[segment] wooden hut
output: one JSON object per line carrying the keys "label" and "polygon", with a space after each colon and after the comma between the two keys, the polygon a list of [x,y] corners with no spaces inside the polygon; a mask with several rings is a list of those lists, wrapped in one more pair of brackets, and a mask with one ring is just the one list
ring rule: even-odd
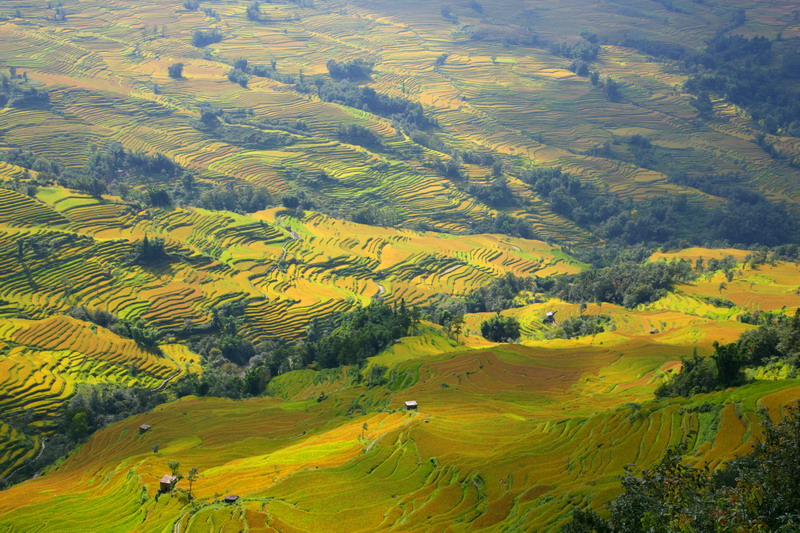
{"label": "wooden hut", "polygon": [[232,495],[228,495],[224,498],[224,502],[229,504],[234,503],[239,499],[239,495],[230,494]]}
{"label": "wooden hut", "polygon": [[411,400],[412,401],[407,401],[405,402],[405,406],[406,410],[416,410],[418,409],[418,405],[417,401]]}
{"label": "wooden hut", "polygon": [[170,492],[175,484],[177,483],[178,479],[176,476],[167,474],[163,476],[160,481],[160,492]]}
{"label": "wooden hut", "polygon": [[150,430],[152,426],[147,424],[143,424],[139,426],[139,434],[142,434]]}

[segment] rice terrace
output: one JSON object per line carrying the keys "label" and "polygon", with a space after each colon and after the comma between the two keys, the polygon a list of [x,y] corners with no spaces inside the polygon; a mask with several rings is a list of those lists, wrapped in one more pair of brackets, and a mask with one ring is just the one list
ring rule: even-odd
{"label": "rice terrace", "polygon": [[788,0],[140,0],[4,0],[0,5],[0,532],[367,532],[388,531],[741,532],[800,531],[800,71],[800,3]]}

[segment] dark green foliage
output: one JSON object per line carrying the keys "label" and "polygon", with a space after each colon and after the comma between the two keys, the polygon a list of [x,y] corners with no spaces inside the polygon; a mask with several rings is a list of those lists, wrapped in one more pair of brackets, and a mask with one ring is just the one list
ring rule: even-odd
{"label": "dark green foliage", "polygon": [[214,19],[218,21],[220,20],[220,16],[218,14],[214,9],[210,8],[203,8],[202,11],[205,15]]}
{"label": "dark green foliage", "polygon": [[263,125],[256,121],[252,122],[259,125],[250,125],[247,121],[242,121],[242,125],[230,125],[219,120],[220,113],[213,110],[203,110],[200,121],[191,121],[194,128],[222,141],[242,147],[260,150],[267,150],[292,145],[296,139],[290,135],[261,129]]}
{"label": "dark green foliage", "polygon": [[689,53],[685,47],[677,43],[634,38],[626,37],[620,44],[623,46],[637,49],[647,54],[655,57],[676,60],[681,60]]}
{"label": "dark green foliage", "polygon": [[107,311],[99,309],[92,309],[82,306],[77,306],[69,309],[67,313],[74,318],[91,322],[105,328],[109,328],[118,321],[118,317]]}
{"label": "dark green foliage", "polygon": [[798,228],[795,216],[791,214],[782,206],[769,201],[760,195],[753,201],[734,199],[730,200],[724,208],[712,214],[710,222],[717,231],[719,237],[728,241],[747,245],[760,244],[770,246],[778,245],[794,238]]}
{"label": "dark green foliage", "polygon": [[609,315],[581,315],[579,316],[571,317],[560,323],[559,324],[554,336],[567,339],[583,336],[595,335],[605,331],[606,326],[610,325],[611,319]]}
{"label": "dark green foliage", "polygon": [[0,77],[0,110],[4,107],[29,108],[48,107],[50,103],[50,95],[46,90],[33,87],[29,85],[29,81],[27,75],[19,76],[12,72],[10,77],[3,73]]}
{"label": "dark green foliage", "polygon": [[199,200],[199,205],[207,209],[220,210],[225,210],[240,213],[249,213],[259,211],[275,204],[274,200],[266,188],[257,186],[228,184],[216,186],[202,193]]}
{"label": "dark green foliage", "polygon": [[135,261],[141,264],[146,265],[157,263],[167,258],[167,255],[165,251],[165,241],[161,238],[155,238],[151,239],[146,236],[142,240],[137,242],[134,249],[134,253]]}
{"label": "dark green foliage", "polygon": [[343,316],[341,323],[327,335],[323,336],[319,341],[307,345],[308,355],[322,367],[327,368],[343,365],[357,365],[369,357],[376,355],[388,346],[392,341],[406,335],[417,320],[414,313],[406,310],[403,304],[397,310],[384,303],[376,302]]}
{"label": "dark green foliage", "polygon": [[338,131],[337,135],[340,140],[350,144],[354,144],[366,147],[377,148],[381,146],[381,141],[379,136],[367,128],[356,124],[351,124],[347,125],[340,125]]}
{"label": "dark green foliage", "polygon": [[104,149],[92,152],[84,169],[85,174],[99,179],[108,184],[124,179],[132,181],[148,181],[152,180],[159,182],[167,178],[174,178],[180,175],[183,169],[173,161],[161,153],[147,154],[143,152],[125,150],[119,142],[111,142]]}
{"label": "dark green foliage", "polygon": [[94,432],[124,418],[151,410],[156,406],[167,401],[166,394],[148,389],[126,387],[121,385],[107,383],[99,385],[79,384],[76,393],[54,418],[49,418],[43,427],[41,421],[30,421],[23,430],[27,434],[38,434],[43,428],[55,430],[47,437],[46,445],[41,454],[32,461],[27,463],[15,473],[14,479],[2,481],[13,481],[26,479],[65,456]]}
{"label": "dark green foliage", "polygon": [[653,262],[641,264],[626,262],[603,268],[585,271],[575,276],[561,276],[556,278],[551,294],[570,302],[608,302],[631,308],[638,305],[652,302],[660,298],[676,283],[690,280],[695,276],[689,261],[675,261],[673,262]]}
{"label": "dark green foliage", "polygon": [[223,36],[217,29],[211,29],[209,30],[194,30],[192,38],[192,44],[196,47],[203,47],[222,41]]}
{"label": "dark green foliage", "polygon": [[147,204],[152,207],[168,207],[172,204],[172,200],[168,191],[160,187],[147,189],[146,196]]}
{"label": "dark green foliage", "polygon": [[121,336],[129,338],[135,341],[141,347],[154,352],[160,352],[158,342],[160,338],[160,332],[140,319],[134,320],[118,320],[112,324],[111,330]]}
{"label": "dark green foliage", "polygon": [[678,396],[691,396],[695,394],[712,391],[719,388],[720,384],[718,371],[712,359],[699,356],[695,353],[690,357],[682,358],[682,364],[681,371],[668,381],[659,386],[654,395],[659,398]]}
{"label": "dark green foliage", "polygon": [[300,200],[297,195],[290,194],[288,195],[284,195],[281,199],[282,205],[288,209],[297,209],[300,205]]}
{"label": "dark green foliage", "polygon": [[242,70],[238,68],[234,68],[228,72],[227,77],[230,82],[239,84],[241,87],[246,88],[248,84],[250,77],[247,73]]}
{"label": "dark green foliage", "polygon": [[606,77],[604,84],[604,92],[607,99],[612,102],[620,102],[622,99],[622,94],[620,90],[619,85],[616,81],[608,77]]}
{"label": "dark green foliage", "polygon": [[199,0],[184,0],[183,4],[184,8],[190,11],[197,11],[199,8],[199,4],[200,6]]}
{"label": "dark green foliage", "polygon": [[[301,121],[288,121],[255,116],[253,110],[248,108],[235,108],[222,110],[218,108],[208,107],[202,107],[199,127],[203,130],[212,130],[223,124],[249,126],[261,130],[279,130],[296,135],[304,136],[309,135],[309,125]],[[251,73],[253,69],[248,66],[246,60],[238,60],[236,69],[247,74]]]}
{"label": "dark green foliage", "polygon": [[715,364],[720,385],[726,387],[740,384],[743,380],[742,368],[746,362],[745,354],[743,354],[738,343],[733,343],[725,345],[721,345],[717,342],[713,342],[715,352],[711,357]]}
{"label": "dark green foliage", "polygon": [[370,206],[354,211],[352,215],[352,220],[356,223],[382,226],[393,227],[397,225],[399,221],[399,216],[395,210],[389,207]]}
{"label": "dark green foliage", "polygon": [[512,342],[520,337],[520,325],[517,319],[513,317],[505,317],[498,314],[481,323],[481,333],[483,337],[494,342]]}
{"label": "dark green foliage", "polygon": [[183,77],[182,73],[183,73],[184,64],[179,62],[180,63],[175,63],[168,67],[168,74],[170,78],[177,79],[182,79]]}
{"label": "dark green foliage", "polygon": [[251,21],[260,21],[262,16],[260,9],[260,4],[258,1],[254,1],[250,4],[249,4],[246,10],[246,18]]}
{"label": "dark green foliage", "polygon": [[331,77],[336,80],[348,80],[355,81],[369,79],[372,73],[374,63],[361,59],[357,59],[351,61],[339,62],[335,60],[329,60],[326,65]]}
{"label": "dark green foliage", "polygon": [[583,39],[578,42],[573,44],[563,43],[554,44],[550,46],[550,52],[555,55],[571,59],[578,59],[587,62],[593,61],[597,58],[600,47],[596,44]]}
{"label": "dark green foliage", "polygon": [[33,170],[39,173],[41,178],[46,180],[58,176],[62,171],[61,165],[42,156],[38,156],[31,151],[19,149],[11,149],[13,150],[0,151],[0,160],[28,169]]}
{"label": "dark green foliage", "polygon": [[698,115],[703,118],[711,118],[713,114],[713,105],[708,93],[702,90],[698,95],[690,100],[690,104],[697,109]]}
{"label": "dark green foliage", "polygon": [[776,52],[772,43],[764,37],[758,36],[749,39],[739,35],[719,35],[710,41],[704,53],[687,55],[684,59],[685,68],[694,73],[684,85],[688,91],[698,95],[709,92],[722,94],[728,100],[746,109],[765,131],[774,134],[781,132],[794,136],[800,135],[800,100],[797,96],[797,89],[791,82],[800,70],[795,68],[800,62],[796,41],[783,50],[783,58],[779,67],[774,67]]}
{"label": "dark green foliage", "polygon": [[569,65],[568,69],[573,72],[580,76],[586,77],[589,76],[589,64],[582,60],[573,60],[571,64]]}
{"label": "dark green foliage", "polygon": [[538,286],[534,277],[519,277],[509,272],[502,277],[494,280],[487,285],[477,288],[463,297],[465,311],[470,313],[483,312],[496,312],[515,307],[515,298],[524,291],[535,291]]}
{"label": "dark green foliage", "polygon": [[101,198],[103,194],[107,193],[108,189],[105,183],[96,177],[82,175],[67,180],[63,180],[63,184],[71,188],[77,189],[97,198]]}
{"label": "dark green foliage", "polygon": [[395,120],[401,124],[424,130],[430,129],[436,125],[435,120],[426,116],[421,105],[402,98],[392,97],[379,93],[369,87],[363,87],[347,81],[333,82],[318,78],[316,82],[320,99],[327,102],[331,102],[359,109]]}
{"label": "dark green foliage", "polygon": [[529,239],[539,239],[540,237],[535,231],[530,221],[524,218],[512,216],[506,213],[500,212],[495,215],[478,222],[473,228],[476,233],[497,233]]}
{"label": "dark green foliage", "polygon": [[695,354],[690,358],[683,358],[680,372],[660,386],[656,391],[656,397],[686,396],[738,385],[744,382],[743,369],[779,361],[795,366],[800,365],[800,308],[793,317],[775,313],[748,314],[739,319],[747,322],[760,324],[758,328],[744,332],[736,342],[724,345],[714,342],[714,354],[709,358],[701,358]]}
{"label": "dark green foliage", "polygon": [[573,533],[594,532],[603,533],[656,531],[670,533],[689,531],[706,532],[753,531],[797,531],[800,527],[800,460],[800,402],[788,408],[783,420],[775,423],[763,412],[763,438],[757,441],[752,452],[731,461],[723,469],[713,472],[706,466],[690,467],[681,460],[688,450],[685,442],[667,450],[658,464],[636,476],[630,466],[620,479],[624,492],[609,504],[610,516],[606,519],[593,511],[575,510],[572,521],[562,531]]}
{"label": "dark green foliage", "polygon": [[470,184],[467,190],[470,194],[482,201],[488,205],[499,208],[515,206],[516,202],[514,195],[508,185],[506,178],[502,175],[493,179],[491,184],[487,186],[474,184]]}
{"label": "dark green foliage", "polygon": [[661,200],[648,202],[625,202],[599,189],[594,184],[586,183],[557,167],[526,170],[520,175],[520,179],[529,185],[536,194],[549,203],[553,211],[574,221],[581,226],[610,241],[629,244],[644,242],[664,242],[673,237],[675,232],[674,220],[680,212],[679,198],[668,201]]}

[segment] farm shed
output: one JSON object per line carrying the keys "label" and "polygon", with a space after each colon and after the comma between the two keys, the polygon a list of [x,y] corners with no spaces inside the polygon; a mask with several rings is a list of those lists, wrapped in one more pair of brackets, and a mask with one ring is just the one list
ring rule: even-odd
{"label": "farm shed", "polygon": [[160,481],[160,492],[170,492],[174,485],[178,480],[176,476],[172,475],[164,475]]}
{"label": "farm shed", "polygon": [[224,499],[225,503],[235,503],[239,498],[239,496],[238,495],[230,494],[232,495],[227,495]]}
{"label": "farm shed", "polygon": [[147,424],[143,424],[139,426],[139,434],[142,434],[150,430],[152,426]]}
{"label": "farm shed", "polygon": [[407,401],[405,402],[405,406],[406,410],[416,410],[418,409],[418,405],[417,401],[411,400],[412,401]]}

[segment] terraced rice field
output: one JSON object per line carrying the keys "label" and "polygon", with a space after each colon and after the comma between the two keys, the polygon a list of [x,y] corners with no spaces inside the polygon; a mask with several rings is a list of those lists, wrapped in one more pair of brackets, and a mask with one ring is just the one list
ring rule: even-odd
{"label": "terraced rice field", "polygon": [[[59,411],[82,384],[114,383],[129,386],[159,389],[165,384],[189,372],[200,373],[199,357],[182,345],[163,345],[159,355],[141,349],[134,341],[120,337],[104,329],[65,316],[54,316],[44,320],[4,319],[0,324],[0,406],[2,413],[0,436],[0,476],[4,477],[40,449],[40,439],[45,438],[52,429],[51,417]],[[41,435],[29,436],[21,433],[12,425],[14,420],[25,420],[42,431]]]}
{"label": "terraced rice field", "polygon": [[[549,43],[575,40],[583,28],[615,41],[620,34],[699,47],[741,8],[748,10],[743,32],[800,36],[792,1],[711,3],[674,0],[677,10],[628,2],[482,0],[482,9],[448,2],[323,0],[261,4],[264,22],[246,21],[247,0],[201,2],[220,16],[184,9],[179,1],[61,0],[68,20],[54,21],[52,8],[22,0],[5,0],[0,7],[0,67],[13,67],[51,94],[51,106],[0,109],[0,150],[23,148],[78,171],[95,148],[117,140],[127,149],[163,153],[208,183],[244,182],[265,187],[276,196],[305,191],[339,214],[368,204],[390,209],[406,226],[435,228],[439,233],[360,225],[309,210],[301,216],[279,208],[244,214],[185,208],[137,210],[109,196],[100,199],[47,183],[32,197],[0,187],[0,477],[13,472],[43,450],[53,416],[81,384],[114,383],[154,389],[199,367],[199,358],[171,337],[210,324],[213,308],[237,302],[244,304],[244,334],[252,339],[299,339],[312,319],[344,312],[378,297],[393,303],[424,304],[437,294],[462,295],[508,273],[529,277],[578,272],[586,267],[547,242],[471,232],[498,211],[468,193],[468,185],[488,182],[491,168],[464,164],[469,180],[448,179],[435,166],[449,156],[416,143],[390,118],[322,100],[292,84],[254,76],[244,88],[225,79],[231,64],[239,57],[295,77],[325,75],[327,60],[371,59],[376,70],[368,85],[383,94],[418,102],[439,125],[434,135],[454,149],[494,153],[508,168],[560,166],[584,180],[632,201],[683,194],[697,210],[721,200],[672,183],[662,170],[588,153],[596,146],[643,134],[679,169],[693,174],[737,172],[774,200],[800,201],[799,170],[771,157],[753,141],[757,129],[739,109],[715,100],[713,119],[699,122],[676,66],[624,47],[604,45],[593,67],[621,83],[623,102],[610,102],[586,80],[565,69],[570,61],[547,52]],[[371,360],[368,368],[290,372],[269,383],[271,397],[240,401],[188,397],[108,427],[46,474],[0,493],[0,531],[302,531],[449,530],[549,530],[563,523],[566,508],[600,505],[613,497],[625,463],[652,464],[669,445],[689,436],[692,462],[716,465],[747,448],[759,431],[756,410],[765,406],[773,415],[800,395],[800,384],[776,368],[745,387],[686,399],[651,401],[661,376],[693,348],[707,355],[713,341],[730,342],[749,327],[735,320],[744,311],[790,309],[800,306],[797,264],[736,267],[730,281],[719,271],[677,288],[656,302],[631,310],[608,304],[587,306],[585,313],[610,315],[611,327],[598,335],[571,340],[547,340],[554,329],[541,321],[549,310],[562,320],[580,313],[579,306],[552,299],[503,312],[520,319],[524,336],[518,345],[495,345],[476,334],[487,314],[470,314],[458,343],[431,324]],[[286,146],[257,149],[193,128],[202,105],[252,111],[254,119],[305,123],[309,129]],[[529,221],[543,240],[574,245],[596,243],[598,239],[556,213],[512,173],[506,177],[518,203],[506,213]],[[65,313],[77,305],[147,322],[165,334],[161,356]],[[157,484],[172,459],[200,470],[191,506],[183,489],[157,497]],[[339,125],[360,125],[380,136],[382,147],[369,149],[339,141]],[[146,237],[165,239],[167,258],[149,266],[135,261],[136,244]],[[743,258],[745,251],[691,249],[657,254],[652,259]],[[216,27],[224,40],[200,50],[190,44],[193,30]],[[0,161],[3,182],[38,176]],[[388,366],[388,383],[366,386],[372,365]],[[769,138],[784,154],[800,153],[797,138]],[[184,78],[170,79],[167,67],[184,62]],[[420,401],[419,413],[401,410],[407,399]],[[325,184],[310,186],[303,179],[325,173]],[[41,429],[40,435],[22,433],[23,420]],[[233,506],[219,500],[230,492],[243,497]],[[141,436],[135,428],[145,422],[154,428]]]}
{"label": "terraced rice field", "polygon": [[[43,188],[35,200],[8,190],[20,202],[27,202],[32,208],[20,213],[16,203],[0,204],[2,240],[0,244],[0,313],[43,318],[78,305],[110,312],[124,318],[141,318],[161,329],[178,331],[188,323],[198,327],[209,322],[211,308],[232,301],[245,301],[248,333],[257,338],[271,337],[298,338],[312,318],[320,318],[345,310],[378,296],[390,302],[422,303],[441,293],[463,294],[507,273],[545,276],[556,273],[578,272],[582,265],[546,243],[493,235],[460,236],[358,225],[310,212],[301,219],[291,218],[283,210],[273,209],[247,216],[194,209],[154,210],[133,214],[121,205],[58,188]],[[169,260],[150,267],[136,264],[128,259],[134,252],[134,244],[146,236],[165,238]],[[30,213],[52,221],[44,225],[28,226]]]}
{"label": "terraced rice field", "polygon": [[[171,529],[178,531],[237,531],[245,527],[266,531],[337,531],[344,522],[350,531],[455,529],[467,531],[502,528],[551,529],[563,521],[565,508],[574,505],[600,506],[618,491],[615,477],[628,462],[646,465],[658,459],[666,447],[689,435],[693,462],[715,464],[746,447],[759,428],[754,410],[762,405],[774,413],[800,394],[798,381],[758,382],[738,389],[681,400],[650,402],[657,373],[685,350],[640,338],[616,346],[528,347],[511,345],[399,359],[389,354],[378,358],[409,378],[400,388],[365,387],[354,382],[352,371],[297,371],[277,377],[270,389],[287,399],[266,398],[243,401],[187,398],[117,424],[97,434],[57,470],[5,491],[0,499],[0,531],[46,531],[58,517],[59,531],[147,531]],[[188,507],[182,491],[156,497],[157,482],[172,459],[180,461],[184,471],[197,466],[202,476],[193,484],[196,506]],[[417,399],[421,410],[411,413],[401,410],[404,399]],[[242,497],[236,505],[226,505],[219,499],[230,492]],[[141,422],[154,427],[142,436],[135,429]],[[706,403],[713,406],[704,413],[690,407]],[[329,396],[319,403],[314,398],[323,391]],[[188,489],[185,479],[177,487]]]}
{"label": "terraced rice field", "polygon": [[[8,0],[0,13],[0,64],[15,66],[52,92],[50,109],[2,109],[0,116],[5,131],[1,147],[23,147],[72,167],[82,167],[91,148],[117,140],[129,149],[161,152],[209,180],[236,178],[265,186],[277,195],[307,187],[289,175],[326,173],[331,180],[312,192],[343,212],[375,200],[392,209],[408,224],[421,223],[460,234],[495,211],[425,164],[445,156],[414,143],[388,119],[297,91],[292,84],[254,76],[245,89],[224,79],[231,63],[240,57],[262,66],[276,60],[280,74],[324,75],[328,59],[369,58],[377,64],[371,86],[382,93],[419,102],[441,126],[437,135],[457,149],[491,151],[515,166],[559,166],[622,197],[636,200],[657,196],[685,195],[696,209],[720,200],[669,182],[664,173],[606,157],[586,155],[588,149],[634,134],[644,135],[669,157],[671,171],[740,173],[771,197],[796,201],[800,196],[798,170],[771,158],[752,141],[756,131],[749,119],[718,101],[714,120],[699,122],[681,86],[685,78],[670,62],[656,61],[632,49],[604,44],[595,68],[620,82],[626,99],[621,103],[607,102],[600,89],[565,69],[569,61],[548,53],[548,43],[574,40],[583,28],[614,40],[625,30],[638,37],[699,47],[740,8],[746,9],[749,23],[736,31],[793,34],[799,30],[791,20],[791,2],[767,5],[743,0],[714,5],[679,0],[673,12],[656,3],[645,8],[614,0],[605,7],[583,0],[553,4],[545,1],[482,2],[483,12],[445,2],[405,1],[401,6],[382,0],[351,4],[338,0],[323,0],[310,5],[272,3],[261,5],[266,22],[253,24],[244,17],[246,2],[204,2],[203,8],[217,11],[220,21],[167,0],[142,3],[66,1],[67,21],[48,21],[49,11],[20,0]],[[190,127],[199,112],[198,103],[253,110],[254,118],[306,122],[309,131],[287,147],[258,150],[220,140]],[[556,213],[511,174],[510,184],[521,203],[512,213],[528,219],[541,237],[581,245],[596,239]],[[359,124],[380,135],[385,149],[366,149],[336,140],[339,124]],[[225,39],[202,50],[189,45],[193,29],[217,27]],[[800,153],[795,138],[775,138],[785,153]],[[183,79],[168,78],[167,67],[177,61],[185,63]],[[503,44],[509,37],[524,41],[536,34],[537,44],[528,46]],[[471,178],[481,183],[490,169],[470,167]],[[447,61],[435,68],[434,61],[444,53]],[[453,20],[440,14],[449,5]],[[512,34],[497,33],[504,23]]]}

